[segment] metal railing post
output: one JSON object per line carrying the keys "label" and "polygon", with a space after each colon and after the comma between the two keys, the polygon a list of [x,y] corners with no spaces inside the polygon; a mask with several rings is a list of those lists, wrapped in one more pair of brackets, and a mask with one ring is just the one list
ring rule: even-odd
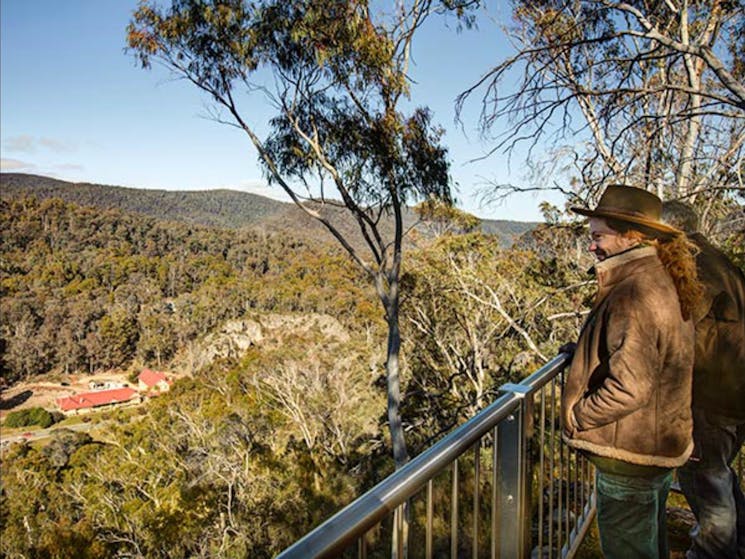
{"label": "metal railing post", "polygon": [[527,479],[526,440],[527,430],[526,396],[531,391],[527,386],[509,383],[502,386],[499,390],[512,393],[520,399],[520,404],[510,416],[500,426],[498,430],[500,485],[500,504],[499,508],[500,528],[500,558],[520,558],[526,555],[526,539],[530,533],[530,527],[526,520],[529,516],[529,485]]}
{"label": "metal railing post", "polygon": [[[413,497],[423,491],[427,493],[426,520],[411,516],[411,522],[419,526],[424,522],[423,539],[411,548],[415,555],[439,556],[449,553],[455,558],[469,546],[474,557],[490,554],[494,559],[526,559],[533,550],[532,523],[533,505],[537,504],[539,556],[546,550],[554,557],[572,557],[594,514],[592,485],[588,484],[588,500],[571,533],[561,513],[555,520],[554,502],[563,507],[563,486],[571,484],[571,469],[566,468],[567,480],[563,475],[564,450],[555,431],[557,376],[568,363],[568,355],[561,354],[519,383],[503,385],[499,390],[506,392],[481,411],[280,553],[280,559],[319,559],[340,557],[357,545],[358,557],[385,555],[401,557],[407,551],[399,545],[406,542],[399,529],[402,507]],[[473,452],[473,538],[468,538],[468,522],[460,518],[461,508],[459,490],[468,485],[469,476],[459,472],[459,461],[463,459],[463,466],[471,468],[467,452]],[[485,440],[492,444],[489,493],[478,486],[482,469],[480,448],[484,448]],[[377,524],[393,520],[391,537],[373,538],[370,532]],[[533,441],[534,400],[540,393],[541,411],[538,441]],[[479,503],[486,494],[491,496],[491,515],[482,515]],[[537,488],[533,488],[533,454],[537,450],[539,467]],[[435,498],[444,506],[442,521],[434,521]],[[436,477],[449,471],[440,490],[436,490]],[[447,525],[447,494],[450,493],[450,531]],[[548,504],[542,501],[547,489]],[[560,495],[553,496],[557,485]],[[396,540],[393,548],[390,539]]]}

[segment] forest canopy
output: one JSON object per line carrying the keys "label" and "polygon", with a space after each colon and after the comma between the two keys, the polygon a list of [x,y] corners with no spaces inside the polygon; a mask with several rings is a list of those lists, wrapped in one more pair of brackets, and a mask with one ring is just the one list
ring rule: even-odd
{"label": "forest canopy", "polygon": [[[152,202],[104,208],[17,192],[0,200],[0,375],[6,385],[53,375],[151,367],[179,372],[171,390],[140,405],[96,414],[96,429],[86,434],[59,427],[43,443],[22,441],[4,450],[0,486],[0,557],[89,557],[205,558],[271,557],[494,399],[502,383],[519,380],[550,359],[565,342],[575,340],[595,295],[585,227],[557,207],[542,205],[545,222],[519,234],[509,245],[455,205],[448,149],[432,112],[409,94],[411,44],[424,19],[448,12],[467,27],[478,0],[403,2],[389,13],[361,0],[307,2],[220,0],[142,1],[127,30],[128,51],[144,69],[158,62],[206,94],[215,118],[244,132],[271,184],[284,190],[305,220],[281,230],[237,226],[236,214],[172,222],[152,216]],[[459,100],[481,96],[483,132],[502,119],[512,125],[493,149],[513,149],[525,140],[535,148],[555,132],[548,168],[529,154],[533,185],[493,185],[492,200],[519,191],[557,189],[570,201],[592,202],[609,182],[624,182],[697,203],[706,233],[744,268],[743,173],[742,2],[708,2],[513,1],[511,35],[519,52],[488,70]],[[262,138],[248,119],[256,95],[266,96],[277,110]],[[12,416],[17,428],[48,423],[44,411]],[[291,222],[287,213],[254,200],[257,215]],[[259,67],[269,72],[277,88],[271,92],[254,80]],[[309,220],[325,230],[327,240],[306,233]],[[260,334],[236,344],[235,333],[251,329]],[[562,164],[562,182],[541,180]],[[504,87],[518,69],[518,90]],[[580,121],[581,143],[574,142],[574,120]],[[148,205],[151,215],[129,214]]]}
{"label": "forest canopy", "polygon": [[[384,354],[378,339],[385,324],[367,282],[336,245],[253,231],[206,228],[78,206],[55,199],[14,198],[0,201],[0,227],[11,233],[2,237],[3,372],[10,383],[39,373],[158,366],[187,374],[171,392],[143,406],[106,414],[104,439],[59,430],[45,446],[18,444],[3,455],[1,552],[61,557],[85,547],[90,557],[110,557],[120,552],[153,557],[269,557],[393,469],[385,418]],[[414,235],[403,275],[402,336],[405,346],[402,419],[415,454],[492,399],[499,384],[528,374],[577,330],[588,288],[582,259],[575,260],[577,231],[570,227],[544,235],[538,230],[505,250],[497,237],[469,230],[469,220],[458,213],[453,228],[437,221],[427,233]],[[210,360],[184,359],[184,351],[201,352],[213,335],[236,321],[260,323],[263,340],[247,349]]]}

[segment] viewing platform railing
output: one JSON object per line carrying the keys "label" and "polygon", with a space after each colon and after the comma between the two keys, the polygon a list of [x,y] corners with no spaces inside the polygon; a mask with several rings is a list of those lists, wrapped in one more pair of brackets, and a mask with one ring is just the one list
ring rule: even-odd
{"label": "viewing platform railing", "polygon": [[301,559],[341,557],[412,559],[482,557],[510,559],[531,557],[545,559],[573,557],[595,514],[594,475],[590,464],[561,441],[559,406],[562,374],[569,361],[568,355],[561,354],[521,382],[502,386],[497,400],[278,555],[282,559]]}

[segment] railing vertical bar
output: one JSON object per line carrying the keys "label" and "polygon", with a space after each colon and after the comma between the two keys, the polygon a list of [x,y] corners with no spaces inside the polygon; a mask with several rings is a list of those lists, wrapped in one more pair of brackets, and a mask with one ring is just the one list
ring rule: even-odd
{"label": "railing vertical bar", "polygon": [[549,467],[550,467],[549,476],[549,510],[548,527],[549,559],[553,559],[554,541],[554,494],[555,490],[554,483],[555,453],[555,434],[556,412],[556,383],[555,378],[551,380],[551,417]]}
{"label": "railing vertical bar", "polygon": [[583,505],[589,496],[589,487],[587,482],[588,476],[587,461],[584,455],[581,455],[581,458],[583,466]]}
{"label": "railing vertical bar", "polygon": [[575,515],[575,525],[578,529],[581,515],[583,501],[581,501],[582,494],[580,494],[581,486],[581,481],[580,477],[581,473],[580,466],[581,466],[580,461],[581,457],[579,453],[575,453],[574,457],[575,463],[575,473],[574,480],[575,478],[574,493],[574,510],[577,511]]}
{"label": "railing vertical bar", "polygon": [[361,536],[358,540],[358,559],[367,559],[367,532]]}
{"label": "railing vertical bar", "polygon": [[574,461],[574,452],[567,446],[567,497],[566,520],[566,528],[567,542],[571,537],[573,527],[571,517],[574,510],[574,496],[572,495],[575,491],[572,486],[572,481],[574,481],[574,476],[576,475],[577,465]]}
{"label": "railing vertical bar", "polygon": [[558,457],[559,461],[558,468],[558,479],[557,512],[557,540],[558,544],[557,549],[561,547],[561,543],[564,532],[563,531],[563,518],[562,511],[563,513],[564,483],[564,466],[563,462],[564,452],[564,446],[563,441],[559,440],[558,445]]}
{"label": "railing vertical bar", "polygon": [[594,472],[592,467],[588,459],[584,457],[584,461],[586,474],[587,500],[588,502],[592,500],[594,492]]}
{"label": "railing vertical bar", "polygon": [[543,497],[544,491],[545,461],[545,425],[546,417],[545,394],[545,386],[540,391],[540,416],[539,439],[539,463],[538,486],[538,531],[537,538],[538,540],[537,547],[539,551],[539,557],[542,557],[543,544],[544,520],[544,501]]}
{"label": "railing vertical bar", "polygon": [[524,431],[523,425],[524,413],[521,403],[513,411],[500,426],[498,444],[499,448],[500,490],[499,498],[500,502],[500,556],[506,559],[520,556],[525,545],[524,538],[526,534],[524,526],[524,507],[522,502],[524,495],[523,487],[525,479],[524,462],[521,456],[524,449],[523,441]]}
{"label": "railing vertical bar", "polygon": [[588,502],[592,497],[593,490],[593,486],[591,474],[592,474],[591,470],[590,465],[586,457],[583,456],[583,460],[585,477],[585,502]]}
{"label": "railing vertical bar", "polygon": [[574,460],[575,466],[575,473],[574,480],[575,478],[574,491],[574,500],[573,509],[575,512],[574,519],[575,517],[575,533],[579,528],[583,509],[580,492],[581,490],[580,474],[581,475],[580,452],[575,452]]}
{"label": "railing vertical bar", "polygon": [[583,458],[585,469],[586,496],[586,501],[589,502],[592,498],[594,491],[594,487],[592,473],[592,469],[589,462],[587,458]]}
{"label": "railing vertical bar", "polygon": [[458,468],[458,461],[457,459],[453,462],[452,475],[451,513],[451,559],[457,559],[458,541],[458,479],[459,475]]}
{"label": "railing vertical bar", "polygon": [[498,465],[498,425],[492,429],[493,444],[492,459],[492,491],[491,546],[491,559],[497,559],[498,556],[499,542],[498,536],[499,532],[498,517],[499,519],[498,500],[498,488],[500,483]]}
{"label": "railing vertical bar", "polygon": [[[475,417],[471,427],[456,430],[412,462],[410,466],[391,476],[280,554],[285,559],[301,559],[337,556],[346,549],[349,555],[364,559],[381,551],[395,559],[405,559],[408,553],[429,559],[442,553],[448,544],[434,535],[435,527],[450,517],[450,558],[457,559],[470,546],[473,559],[488,555],[495,559],[521,558],[537,554],[539,558],[559,559],[575,552],[595,512],[595,482],[591,477],[594,467],[561,440],[559,413],[563,371],[567,359],[559,357],[519,384],[508,383],[499,389],[507,393],[490,407],[488,413]],[[420,549],[421,537],[407,545],[411,500],[427,484],[424,529],[425,549]],[[451,474],[451,507],[448,515],[446,500],[434,495],[435,478],[449,469]],[[482,455],[488,464],[488,436],[493,436],[491,484],[491,506],[484,502],[489,476],[483,470]],[[384,541],[390,542],[387,550],[378,548],[373,522],[383,522]],[[460,519],[460,487],[465,490],[465,506],[473,496],[472,522],[468,517],[468,507]],[[469,470],[459,479],[463,457]],[[532,520],[538,520],[537,536],[533,536]],[[447,459],[434,460],[446,448]],[[388,528],[392,519],[392,542],[388,539]],[[490,554],[485,540],[491,530]],[[738,470],[742,471],[743,455],[737,460]],[[470,465],[469,451],[474,451],[474,465]],[[540,411],[535,410],[536,398],[540,398]],[[538,444],[538,457],[534,455],[533,444]],[[435,500],[445,501],[442,511]],[[472,545],[467,538],[472,525]],[[442,480],[447,495],[446,473]],[[541,424],[537,430],[534,425],[539,417]],[[467,486],[473,481],[473,492]],[[491,520],[486,522],[491,508]]]}
{"label": "railing vertical bar", "polygon": [[478,541],[480,493],[480,461],[481,439],[479,439],[474,446],[474,478],[473,482],[474,486],[473,495],[473,531],[472,539],[473,554],[472,552],[473,559],[478,559],[478,552],[479,548]]}
{"label": "railing vertical bar", "polygon": [[575,482],[577,466],[575,453],[570,449],[568,452],[568,471],[567,504],[567,517],[568,527],[567,536],[570,537],[574,530],[574,525],[571,518],[575,511],[576,499],[576,484]]}
{"label": "railing vertical bar", "polygon": [[[562,456],[561,463],[566,465],[566,470],[562,478],[566,482],[561,484],[564,490],[563,501],[563,507],[559,516],[559,521],[562,522],[564,527],[563,536],[568,545],[571,537],[570,520],[571,468],[571,448],[561,440],[560,445]],[[563,382],[563,372],[561,376]],[[565,453],[566,459],[563,458]]]}
{"label": "railing vertical bar", "polygon": [[565,529],[564,533],[565,540],[569,541],[571,533],[570,524],[570,508],[571,502],[570,498],[571,494],[571,449],[566,445],[562,445],[565,447],[566,457],[566,482],[565,493],[564,522]]}
{"label": "railing vertical bar", "polygon": [[404,545],[404,517],[405,505],[402,504],[397,507],[396,512],[396,555],[394,559],[405,559],[403,551]]}
{"label": "railing vertical bar", "polygon": [[426,546],[425,553],[426,559],[432,559],[433,525],[433,481],[431,478],[427,483],[427,501],[426,506],[427,510],[426,517]]}
{"label": "railing vertical bar", "polygon": [[520,521],[521,529],[520,552],[522,556],[529,551],[531,543],[532,506],[533,492],[532,482],[533,464],[531,458],[531,440],[534,430],[534,399],[532,395],[527,395],[522,401],[522,413],[520,447],[520,455],[521,465],[520,474],[521,478],[520,489],[520,498],[521,514]]}
{"label": "railing vertical bar", "polygon": [[580,502],[581,506],[583,507],[586,499],[586,468],[584,456],[580,455],[578,458],[580,462],[581,466],[580,473],[580,493],[581,491]]}

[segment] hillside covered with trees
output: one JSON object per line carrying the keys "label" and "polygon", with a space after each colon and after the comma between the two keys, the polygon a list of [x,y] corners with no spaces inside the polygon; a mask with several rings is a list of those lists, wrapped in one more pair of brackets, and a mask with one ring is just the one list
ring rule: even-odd
{"label": "hillside covered with trees", "polygon": [[112,209],[198,225],[218,226],[226,228],[237,228],[259,224],[263,221],[283,212],[292,205],[249,193],[230,190],[204,191],[181,191],[151,190],[85,183],[73,183],[43,176],[18,173],[1,173],[0,182],[3,197],[10,198],[33,196],[39,199],[58,198],[78,205],[96,207],[102,209]]}
{"label": "hillside covered with trees", "polygon": [[[6,383],[51,371],[136,370],[144,365],[186,373],[170,393],[144,407],[110,414],[111,427],[104,440],[60,430],[46,446],[18,444],[4,455],[2,492],[3,555],[65,556],[85,548],[92,558],[132,552],[149,557],[269,557],[393,468],[385,425],[384,352],[380,349],[385,327],[371,288],[336,245],[284,235],[192,226],[114,211],[101,211],[52,199],[21,198],[0,201],[2,236],[2,367]],[[582,263],[565,258],[567,246],[575,246],[573,228],[524,241],[542,249],[501,248],[498,238],[439,225],[411,251],[402,278],[403,418],[414,454],[489,401],[500,384],[528,373],[575,333],[587,288]],[[253,324],[263,333],[251,343],[216,351]]]}
{"label": "hillside covered with trees", "polygon": [[[373,290],[337,245],[285,235],[193,226],[66,203],[58,199],[22,198],[0,202],[1,255],[2,373],[7,383],[52,371],[138,370],[145,365],[183,373],[171,392],[140,407],[105,413],[105,435],[94,437],[60,428],[47,444],[19,443],[4,451],[0,497],[0,552],[4,556],[62,557],[134,555],[145,557],[270,557],[394,469],[385,413],[384,323]],[[494,399],[498,385],[524,376],[554,354],[560,344],[575,337],[593,292],[583,227],[558,221],[537,228],[512,248],[501,247],[498,238],[446,225],[446,214],[428,213],[430,233],[409,250],[402,276],[402,419],[413,455]],[[734,237],[717,240],[727,248],[740,246]]]}
{"label": "hillside covered with trees", "polygon": [[[101,429],[90,435],[59,428],[46,444],[20,442],[4,450],[0,486],[0,557],[67,558],[263,558],[272,556],[494,399],[497,386],[524,377],[576,337],[594,295],[585,228],[559,208],[543,204],[544,224],[483,223],[456,208],[447,145],[431,111],[411,96],[411,46],[425,20],[447,15],[458,29],[473,26],[481,1],[401,2],[397,11],[366,2],[216,1],[139,2],[126,31],[127,52],[145,69],[160,65],[201,92],[219,120],[243,132],[270,184],[295,201],[293,206],[234,192],[176,193],[74,184],[26,175],[0,175],[0,374],[7,385],[51,373],[165,369],[181,373],[170,391],[142,405],[101,414]],[[489,69],[459,97],[459,109],[472,98],[481,105],[480,129],[495,142],[492,153],[512,155],[528,144],[526,184],[493,184],[492,201],[517,192],[559,190],[568,204],[592,205],[608,184],[630,184],[694,204],[708,236],[745,267],[742,195],[745,103],[741,3],[682,4],[528,1],[513,2],[508,33],[517,51]],[[276,111],[266,124],[251,120],[255,103],[268,101]],[[268,74],[275,87],[256,86]]]}
{"label": "hillside covered with trees", "polygon": [[[33,197],[41,200],[56,198],[76,205],[93,207],[102,210],[114,210],[192,225],[219,227],[229,229],[251,228],[270,232],[309,235],[325,240],[331,239],[327,231],[312,220],[293,204],[237,190],[167,191],[84,183],[73,183],[39,175],[2,172],[0,176],[0,197],[10,200],[25,197]],[[536,223],[505,220],[479,219],[479,227],[484,233],[499,236],[503,245],[508,246],[524,233],[535,227]],[[354,223],[337,208],[331,205],[319,210],[332,217],[348,235],[354,236]],[[419,220],[415,211],[407,208],[404,214],[406,228],[416,228]]]}
{"label": "hillside covered with trees", "polygon": [[[252,310],[325,312],[343,319],[361,311],[358,307],[367,299],[353,282],[342,290],[338,282],[351,279],[344,259],[327,245],[285,236],[197,227],[125,214],[118,211],[100,211],[64,203],[57,199],[40,200],[28,198],[0,202],[3,258],[2,297],[3,346],[2,373],[7,382],[55,369],[70,371],[121,367],[136,360],[160,365],[172,359],[178,349],[226,319],[239,317]],[[309,286],[308,269],[312,268],[325,280]]]}

